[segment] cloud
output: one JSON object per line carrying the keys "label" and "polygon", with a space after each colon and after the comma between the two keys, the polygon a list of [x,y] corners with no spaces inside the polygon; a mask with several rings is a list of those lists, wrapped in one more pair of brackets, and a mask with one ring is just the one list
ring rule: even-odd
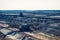
{"label": "cloud", "polygon": [[60,8],[60,0],[0,0],[0,10],[4,10],[2,9],[7,10],[40,10],[45,9],[43,10],[47,9],[47,10],[51,9],[54,10],[52,9],[57,10],[59,10]]}

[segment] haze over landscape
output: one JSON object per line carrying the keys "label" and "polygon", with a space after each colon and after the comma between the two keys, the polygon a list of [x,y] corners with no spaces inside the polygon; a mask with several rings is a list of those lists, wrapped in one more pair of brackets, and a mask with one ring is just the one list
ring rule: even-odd
{"label": "haze over landscape", "polygon": [[[56,40],[60,40],[60,30],[59,32],[60,28],[60,10],[0,10],[0,35],[1,33],[0,38],[2,40],[31,40],[29,39],[34,40],[51,40],[49,39]],[[37,35],[38,35],[38,36],[37,37]]]}

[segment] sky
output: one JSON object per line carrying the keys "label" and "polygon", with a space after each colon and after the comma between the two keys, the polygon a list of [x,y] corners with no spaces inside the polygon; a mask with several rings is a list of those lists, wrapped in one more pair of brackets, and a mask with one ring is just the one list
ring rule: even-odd
{"label": "sky", "polygon": [[60,0],[0,0],[0,10],[60,10]]}

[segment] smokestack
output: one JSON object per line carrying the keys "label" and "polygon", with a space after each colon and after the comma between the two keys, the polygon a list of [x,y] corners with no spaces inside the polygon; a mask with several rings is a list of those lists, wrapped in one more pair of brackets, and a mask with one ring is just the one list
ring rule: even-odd
{"label": "smokestack", "polygon": [[20,17],[23,17],[23,13],[21,11],[20,13]]}

